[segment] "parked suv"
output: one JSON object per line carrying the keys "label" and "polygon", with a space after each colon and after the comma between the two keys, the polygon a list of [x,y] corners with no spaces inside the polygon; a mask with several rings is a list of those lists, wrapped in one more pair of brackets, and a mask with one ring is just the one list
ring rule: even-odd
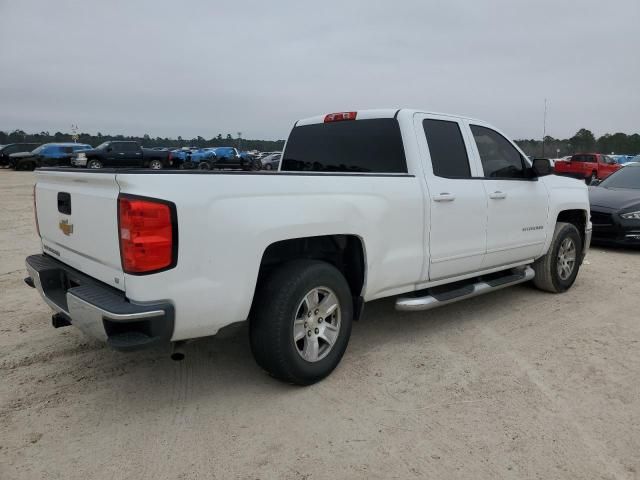
{"label": "parked suv", "polygon": [[11,154],[22,152],[30,152],[41,144],[35,143],[14,143],[10,144],[4,145],[0,147],[0,166],[10,166],[9,158]]}
{"label": "parked suv", "polygon": [[73,166],[90,168],[91,169],[99,169],[105,167],[139,167],[155,169],[161,169],[171,166],[171,153],[168,151],[161,151],[150,149],[142,148],[138,142],[132,141],[108,141],[103,143],[94,149],[81,152],[72,158],[71,163]]}
{"label": "parked suv", "polygon": [[49,143],[40,146],[31,152],[23,152],[10,155],[10,162],[12,167],[16,170],[32,170],[39,167],[54,166],[70,166],[70,162],[73,155],[78,152],[88,150],[92,148],[89,144],[65,143]]}

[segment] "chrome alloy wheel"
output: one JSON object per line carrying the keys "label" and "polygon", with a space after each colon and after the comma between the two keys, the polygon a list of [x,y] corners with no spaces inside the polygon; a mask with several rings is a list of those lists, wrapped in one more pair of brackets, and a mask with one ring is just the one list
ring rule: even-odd
{"label": "chrome alloy wheel", "polygon": [[294,320],[293,341],[299,355],[308,362],[318,362],[327,356],[335,344],[340,332],[341,309],[338,298],[332,290],[326,287],[317,287],[307,293],[297,307]]}
{"label": "chrome alloy wheel", "polygon": [[574,269],[576,262],[576,247],[572,238],[565,238],[562,242],[558,251],[557,262],[557,270],[559,277],[563,280],[567,280],[571,275]]}

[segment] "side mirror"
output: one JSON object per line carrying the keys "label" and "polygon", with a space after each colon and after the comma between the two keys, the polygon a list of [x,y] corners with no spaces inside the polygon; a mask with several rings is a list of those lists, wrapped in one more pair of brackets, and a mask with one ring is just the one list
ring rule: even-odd
{"label": "side mirror", "polygon": [[542,159],[538,158],[533,160],[532,165],[532,169],[534,176],[539,177],[545,176],[549,175],[553,173],[553,169],[549,160],[547,159]]}
{"label": "side mirror", "polygon": [[593,179],[589,184],[589,186],[596,186],[600,184],[601,182],[601,180],[599,179]]}

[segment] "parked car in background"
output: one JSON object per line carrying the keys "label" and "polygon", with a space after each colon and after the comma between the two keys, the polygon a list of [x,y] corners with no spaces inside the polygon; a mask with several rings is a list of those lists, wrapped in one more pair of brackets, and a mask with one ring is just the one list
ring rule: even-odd
{"label": "parked car in background", "polygon": [[249,343],[257,363],[273,376],[290,383],[308,385],[323,379],[338,365],[347,347],[353,320],[360,316],[364,302],[396,295],[395,308],[402,311],[422,311],[529,281],[542,290],[559,294],[572,287],[590,243],[591,229],[587,186],[570,179],[554,176],[547,160],[528,161],[517,145],[485,121],[414,110],[382,109],[321,115],[296,122],[286,144],[279,175],[265,175],[258,172],[187,172],[176,170],[162,176],[144,169],[81,174],[70,169],[39,169],[36,174],[34,203],[42,250],[26,259],[27,284],[36,289],[54,311],[53,326],[74,325],[118,350],[139,349],[171,341],[180,357],[183,340],[212,335],[227,325],[248,320]]}
{"label": "parked car in background", "polygon": [[615,160],[606,155],[597,153],[581,153],[573,155],[568,161],[557,161],[554,168],[556,173],[562,175],[574,176],[580,178],[584,178],[588,184],[597,179],[602,179],[621,168],[621,165],[617,164]]}
{"label": "parked car in background", "polygon": [[264,157],[261,160],[262,164],[262,168],[266,170],[278,170],[280,163],[281,157],[281,153],[275,153]]}
{"label": "parked car in background", "polygon": [[13,143],[11,144],[3,145],[0,149],[0,166],[10,166],[9,159],[10,155],[15,153],[26,152],[30,152],[39,146],[41,144],[35,143]]}
{"label": "parked car in background", "polygon": [[142,148],[138,142],[132,141],[108,141],[103,143],[94,149],[83,151],[75,155],[71,160],[71,165],[78,167],[84,167],[92,169],[99,169],[105,167],[135,167],[156,169],[169,168],[172,164],[172,158],[169,151],[159,151],[150,149]]}
{"label": "parked car in background", "polygon": [[72,156],[78,152],[92,149],[92,145],[73,143],[48,143],[38,147],[31,152],[23,152],[11,154],[10,159],[11,166],[16,170],[32,170],[39,167],[48,166],[70,166]]}
{"label": "parked car in background", "polygon": [[210,153],[206,158],[202,158],[198,163],[196,167],[204,170],[211,169],[231,169],[254,170],[261,170],[261,160],[252,158],[248,156],[242,156],[235,147],[218,147],[210,149]]}
{"label": "parked car in background", "polygon": [[591,208],[591,218],[593,226],[593,241],[597,243],[640,246],[640,163],[633,162],[601,181],[596,181],[594,186],[590,186],[589,193]]}

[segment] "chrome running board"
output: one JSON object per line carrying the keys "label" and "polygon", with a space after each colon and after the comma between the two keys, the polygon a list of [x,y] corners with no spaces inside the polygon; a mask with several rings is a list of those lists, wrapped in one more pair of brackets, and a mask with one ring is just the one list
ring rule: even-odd
{"label": "chrome running board", "polygon": [[505,272],[504,276],[491,279],[492,280],[480,280],[474,283],[470,283],[453,289],[442,291],[441,287],[437,289],[429,289],[429,295],[418,297],[401,297],[396,300],[395,309],[402,311],[416,311],[427,310],[502,289],[514,285],[532,280],[535,275],[534,270],[528,266],[523,269],[515,269]]}

